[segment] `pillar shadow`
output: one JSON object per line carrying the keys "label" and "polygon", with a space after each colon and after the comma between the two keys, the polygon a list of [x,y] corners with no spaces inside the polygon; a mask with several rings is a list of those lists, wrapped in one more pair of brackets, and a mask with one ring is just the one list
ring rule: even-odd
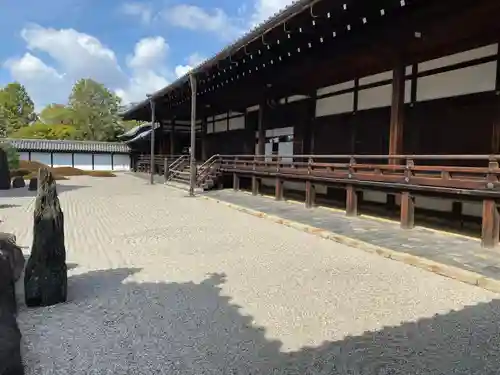
{"label": "pillar shadow", "polygon": [[71,277],[69,281],[70,302],[47,308],[20,311],[19,323],[24,336],[24,358],[28,374],[182,374],[231,374],[254,375],[284,374],[291,375],[334,374],[496,374],[500,363],[500,301],[479,304],[457,311],[354,336],[289,353],[281,352],[282,342],[266,338],[264,328],[253,325],[252,317],[243,315],[230,298],[221,294],[221,286],[227,277],[223,274],[211,274],[202,283],[138,283],[132,280],[138,269],[117,269],[91,272]]}

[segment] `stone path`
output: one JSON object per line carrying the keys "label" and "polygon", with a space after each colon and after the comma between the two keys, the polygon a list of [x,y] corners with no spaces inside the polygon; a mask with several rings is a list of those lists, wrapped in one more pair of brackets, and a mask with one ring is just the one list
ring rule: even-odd
{"label": "stone path", "polygon": [[[70,266],[69,302],[48,308],[30,309],[21,306],[19,321],[23,336],[23,353],[27,374],[266,374],[438,374],[447,373],[488,374],[497,371],[499,362],[500,310],[499,295],[277,224],[241,213],[212,201],[187,197],[185,192],[161,185],[150,186],[143,180],[127,175],[114,178],[77,177],[60,183],[60,199],[65,213],[68,262]],[[0,192],[0,217],[3,231],[14,231],[26,252],[30,247],[33,197],[26,192]]]}
{"label": "stone path", "polygon": [[264,196],[253,196],[245,192],[236,192],[228,190],[216,190],[204,193],[207,196],[262,212],[316,227],[371,244],[425,258],[444,264],[474,272],[490,278],[500,280],[500,251],[481,248],[479,239],[445,233],[421,227],[417,227],[410,231],[400,229],[399,224],[388,220],[381,220],[373,219],[362,216],[352,218],[346,217],[343,211],[319,207],[312,209],[306,209],[303,204],[292,202],[279,202],[270,197]]}

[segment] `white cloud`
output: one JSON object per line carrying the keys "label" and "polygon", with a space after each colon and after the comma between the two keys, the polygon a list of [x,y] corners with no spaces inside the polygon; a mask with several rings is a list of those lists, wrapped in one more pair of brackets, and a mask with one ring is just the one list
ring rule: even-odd
{"label": "white cloud", "polygon": [[197,6],[185,4],[181,4],[168,8],[162,12],[163,18],[171,24],[171,25],[191,30],[207,31],[217,34],[225,39],[230,39],[244,31],[238,26],[238,24],[234,18],[228,16],[221,8],[215,8],[209,11]]}
{"label": "white cloud", "polygon": [[148,4],[137,2],[129,2],[122,5],[121,10],[126,15],[138,17],[144,24],[148,24],[152,21],[153,17],[153,12],[150,5]]}
{"label": "white cloud", "polygon": [[195,67],[199,65],[206,60],[205,59],[205,58],[199,54],[198,53],[194,53],[187,58],[187,64],[185,65],[177,65],[174,70],[177,78],[181,77],[188,73],[190,71]]}
{"label": "white cloud", "polygon": [[[96,37],[70,29],[54,29],[33,25],[22,30],[21,35],[26,42],[27,51],[23,56],[7,60],[3,65],[10,73],[11,78],[25,84],[38,109],[48,104],[66,102],[72,86],[80,78],[92,78],[104,84],[122,97],[125,103],[138,101],[144,99],[146,94],[159,90],[176,78],[176,73],[179,69],[169,65],[168,57],[169,46],[165,39],[159,36],[144,38],[137,42],[132,53],[126,59],[126,65],[122,69],[113,50],[104,45]],[[203,58],[196,53],[185,59],[189,67],[197,65]],[[50,59],[41,59],[44,54]]]}
{"label": "white cloud", "polygon": [[89,76],[99,81],[108,83],[108,85],[114,85],[123,80],[124,75],[119,66],[115,54],[112,50],[105,46],[96,38],[87,34],[81,33],[73,29],[62,29],[44,28],[37,25],[33,25],[20,31],[22,38],[26,41],[28,49],[34,51],[39,51],[47,54],[54,60],[58,70],[65,72],[69,79],[77,80],[83,77]]}
{"label": "white cloud", "polygon": [[154,92],[168,85],[172,74],[165,69],[169,47],[164,38],[160,37],[148,37],[140,40],[135,46],[133,55],[127,57],[127,65],[131,70],[132,74],[124,88],[120,88],[116,90],[117,94],[127,103],[143,100],[146,94]]}
{"label": "white cloud", "polygon": [[164,38],[159,36],[157,37],[151,37],[142,39],[136,44],[133,55],[128,57],[128,64],[131,68],[138,69],[152,69],[165,62],[169,47]]}
{"label": "white cloud", "polygon": [[251,14],[250,19],[251,27],[259,24],[268,19],[278,12],[282,10],[286,7],[295,2],[295,0],[255,0],[252,16]]}
{"label": "white cloud", "polygon": [[[8,60],[4,63],[4,67],[10,71],[11,76],[14,80],[24,83],[28,91],[34,99],[42,98],[47,95],[47,89],[52,93],[51,98],[54,102],[58,102],[65,101],[64,92],[68,90],[70,86],[66,80],[64,75],[59,73],[56,69],[47,65],[41,60],[30,53],[26,53],[21,58]],[[34,100],[37,105],[37,110],[41,109],[39,106],[40,100]]]}

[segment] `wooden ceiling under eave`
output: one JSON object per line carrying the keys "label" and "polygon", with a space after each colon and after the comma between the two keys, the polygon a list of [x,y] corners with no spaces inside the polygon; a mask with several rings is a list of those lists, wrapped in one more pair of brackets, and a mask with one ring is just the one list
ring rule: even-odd
{"label": "wooden ceiling under eave", "polygon": [[[400,0],[381,0],[377,1],[353,0],[347,4],[350,12],[338,13],[338,1],[322,1],[309,12],[303,12],[281,27],[277,27],[268,33],[263,40],[258,40],[219,64],[215,69],[200,78],[198,105],[205,115],[212,115],[228,110],[239,111],[263,101],[266,96],[274,98],[297,94],[308,94],[321,87],[392,69],[398,59],[408,64],[423,61],[499,40],[500,0],[406,0],[404,7]],[[182,92],[177,93],[185,101],[168,109],[169,113],[188,120],[190,111],[189,88],[187,85]],[[385,12],[384,16],[380,14],[382,8]],[[422,36],[416,38],[416,31]]]}

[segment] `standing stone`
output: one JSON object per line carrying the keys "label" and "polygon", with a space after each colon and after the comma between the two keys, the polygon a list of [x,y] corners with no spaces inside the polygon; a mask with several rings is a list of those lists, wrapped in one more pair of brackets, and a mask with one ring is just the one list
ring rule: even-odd
{"label": "standing stone", "polygon": [[15,293],[15,287],[13,273],[8,255],[0,250],[0,374],[5,375],[24,375],[24,368],[22,363],[20,341],[21,343],[21,334],[16,321],[17,309]]}
{"label": "standing stone", "polygon": [[30,178],[28,189],[30,191],[36,191],[38,188],[38,179],[37,177],[34,177]]}
{"label": "standing stone", "polygon": [[16,177],[12,180],[12,188],[22,188],[26,186],[25,182],[24,177],[20,176]]}
{"label": "standing stone", "polygon": [[4,149],[0,146],[0,190],[6,190],[10,189],[11,181],[10,171],[9,168],[7,154]]}
{"label": "standing stone", "polygon": [[26,266],[24,279],[25,291],[25,299],[27,307],[48,306],[67,301],[67,277],[66,254],[64,242],[64,219],[56,189],[56,184],[52,175],[47,168],[39,169],[38,176],[39,186],[35,203],[33,237],[33,243],[30,257]]}
{"label": "standing stone", "polygon": [[20,247],[16,243],[16,235],[9,233],[0,232],[0,252],[7,256],[9,260],[13,274],[14,281],[17,281],[20,277],[24,268],[25,260],[24,256]]}

